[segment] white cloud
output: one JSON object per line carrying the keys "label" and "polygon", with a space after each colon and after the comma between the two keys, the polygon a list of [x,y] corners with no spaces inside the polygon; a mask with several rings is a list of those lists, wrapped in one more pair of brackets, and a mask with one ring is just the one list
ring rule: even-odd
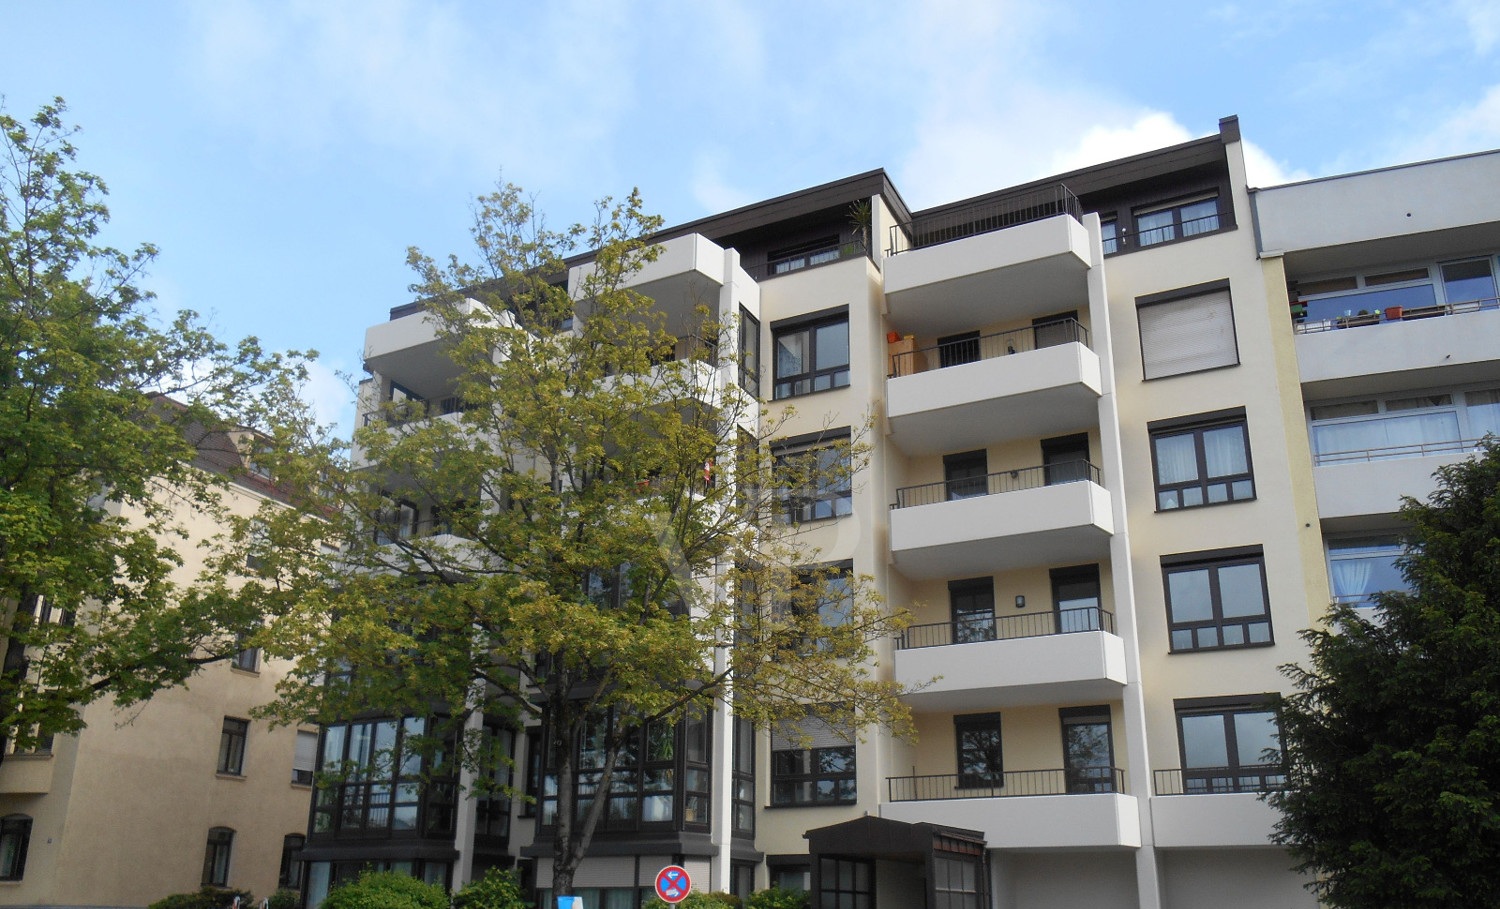
{"label": "white cloud", "polygon": [[1433,126],[1398,144],[1391,156],[1392,161],[1422,160],[1500,148],[1500,82],[1488,87],[1476,101],[1460,106],[1445,115]]}
{"label": "white cloud", "polygon": [[1097,125],[1088,128],[1072,147],[1054,151],[1050,167],[1052,172],[1064,172],[1185,142],[1196,137],[1167,113],[1146,110],[1139,112],[1121,112],[1126,121],[1115,125]]}
{"label": "white cloud", "polygon": [[691,180],[691,191],[694,201],[707,212],[725,212],[756,201],[756,195],[739,186],[734,185],[724,178],[723,156],[715,153],[701,155],[695,160]]}
{"label": "white cloud", "polygon": [[300,391],[301,397],[311,407],[317,423],[337,426],[334,432],[336,438],[347,439],[351,437],[355,423],[355,392],[349,383],[346,372],[341,365],[320,359],[307,364],[308,379]]}
{"label": "white cloud", "polygon": [[1289,169],[1286,164],[1273,158],[1268,152],[1248,140],[1243,140],[1242,148],[1245,161],[1248,185],[1252,187],[1265,187],[1311,179],[1314,175],[1305,169],[1297,168]]}
{"label": "white cloud", "polygon": [[1455,5],[1456,10],[1467,26],[1467,31],[1476,51],[1480,54],[1487,54],[1500,43],[1500,6],[1492,0],[1458,0]]}

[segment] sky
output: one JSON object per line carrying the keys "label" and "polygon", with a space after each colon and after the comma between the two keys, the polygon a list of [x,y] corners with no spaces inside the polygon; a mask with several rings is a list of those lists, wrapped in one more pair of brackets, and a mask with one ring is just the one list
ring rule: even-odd
{"label": "sky", "polygon": [[641,188],[647,208],[675,224],[883,166],[912,210],[1215,133],[1221,116],[1239,115],[1251,185],[1266,185],[1500,147],[1500,0],[1180,2],[875,0],[860,2],[690,0],[474,2],[399,0],[229,0],[123,3],[0,0],[0,91],[7,114],[24,120],[56,95],[67,100],[81,167],[101,176],[110,188],[107,243],[127,249],[149,241],[161,249],[144,281],[162,318],[194,309],[226,340],[255,334],[268,348],[320,351],[307,395],[330,422],[352,423],[352,394],[338,375],[359,376],[364,329],[410,298],[406,250],[467,256],[471,200],[502,180],[525,187],[555,227],[589,218],[594,200]]}

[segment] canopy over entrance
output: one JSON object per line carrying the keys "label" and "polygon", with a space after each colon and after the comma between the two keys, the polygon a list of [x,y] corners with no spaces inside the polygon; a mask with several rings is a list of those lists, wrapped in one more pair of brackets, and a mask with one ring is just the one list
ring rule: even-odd
{"label": "canopy over entrance", "polygon": [[813,909],[875,909],[877,892],[880,907],[924,906],[928,909],[983,909],[989,905],[986,843],[981,832],[926,823],[909,823],[883,818],[867,816],[806,832],[812,864]]}

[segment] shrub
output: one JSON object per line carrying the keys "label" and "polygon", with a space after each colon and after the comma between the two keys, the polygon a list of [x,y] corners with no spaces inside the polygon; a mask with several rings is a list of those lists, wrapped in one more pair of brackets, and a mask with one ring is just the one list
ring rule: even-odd
{"label": "shrub", "polygon": [[449,909],[449,896],[444,888],[422,882],[407,875],[395,872],[366,872],[354,881],[334,889],[322,904],[322,909]]}
{"label": "shrub", "polygon": [[452,902],[453,909],[530,909],[532,903],[524,898],[522,887],[513,872],[491,867],[481,878],[472,881],[454,894]]}
{"label": "shrub", "polygon": [[278,889],[269,898],[268,909],[300,909],[300,895],[296,890]]}
{"label": "shrub", "polygon": [[752,893],[745,904],[745,909],[808,909],[809,905],[808,897],[805,891],[773,887],[768,889]]}
{"label": "shrub", "polygon": [[740,898],[728,893],[718,892],[708,893],[693,890],[683,901],[676,904],[668,904],[655,896],[642,903],[642,909],[673,909],[674,905],[678,909],[724,909],[728,907],[740,909]]}
{"label": "shrub", "polygon": [[147,909],[227,909],[232,906],[236,895],[240,898],[242,909],[252,909],[255,901],[250,891],[221,888],[207,885],[194,892],[173,894],[151,904]]}

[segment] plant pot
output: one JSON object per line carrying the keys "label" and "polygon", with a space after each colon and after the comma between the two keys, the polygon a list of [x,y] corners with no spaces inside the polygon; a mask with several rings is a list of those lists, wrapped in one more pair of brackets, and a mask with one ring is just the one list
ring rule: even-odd
{"label": "plant pot", "polygon": [[1384,309],[1384,316],[1387,321],[1397,321],[1402,319],[1403,310],[1403,306],[1391,306]]}

